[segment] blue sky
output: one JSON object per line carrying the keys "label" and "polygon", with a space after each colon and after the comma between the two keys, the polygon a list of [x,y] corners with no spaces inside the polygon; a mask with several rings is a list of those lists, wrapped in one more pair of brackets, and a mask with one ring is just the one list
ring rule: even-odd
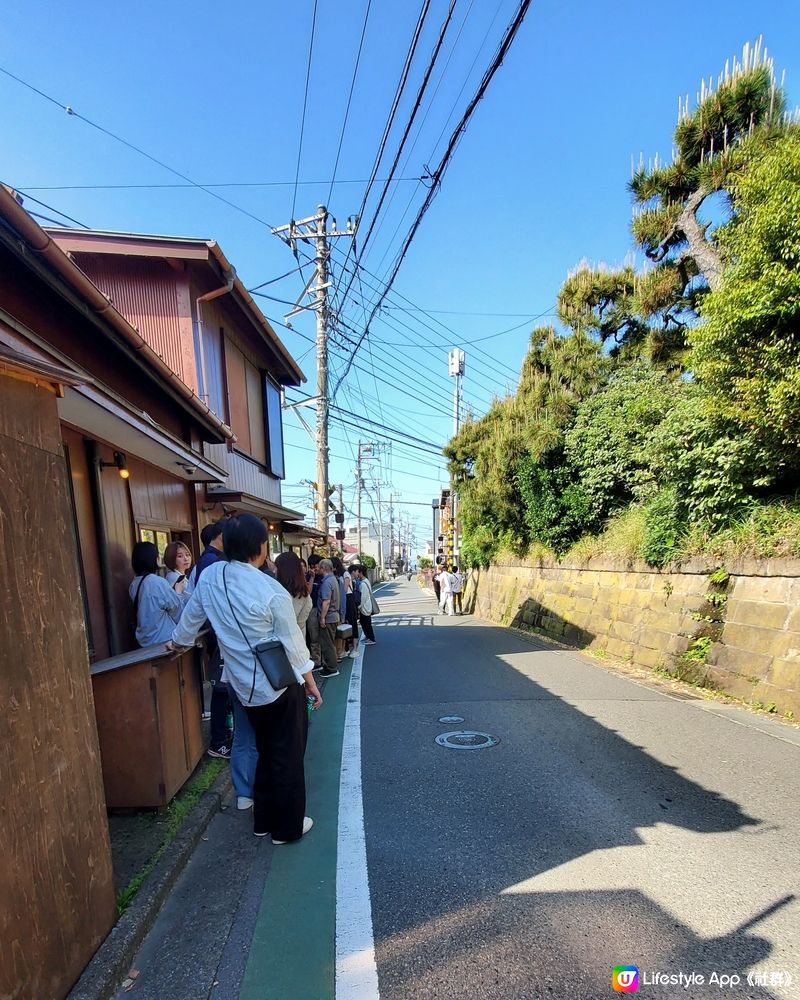
{"label": "blue sky", "polygon": [[[446,373],[446,349],[460,344],[467,351],[466,401],[479,413],[514,384],[535,315],[548,314],[567,272],[581,261],[619,263],[632,251],[627,183],[633,155],[669,154],[679,95],[694,96],[702,77],[715,76],[746,42],[762,34],[794,106],[800,99],[800,16],[792,0],[756,5],[739,0],[707,0],[695,14],[642,3],[535,0],[515,44],[479,106],[398,276],[393,290],[335,403],[430,442],[443,443],[450,433],[451,385]],[[290,271],[295,260],[267,228],[310,213],[328,196],[367,0],[319,0],[298,188],[294,187],[313,3],[143,3],[134,5],[6,0],[0,46],[0,65],[201,184],[262,184],[214,189],[245,211],[239,212],[193,187],[110,188],[76,186],[181,184],[177,177],[0,74],[2,136],[0,178],[92,227],[216,238],[249,288]],[[340,224],[359,207],[421,4],[373,0],[330,207]],[[403,178],[419,177],[427,164],[435,164],[516,8],[516,0],[457,0],[451,29],[398,173]],[[393,485],[423,538],[430,520],[429,502],[445,479],[444,460],[397,444],[375,464],[374,475]],[[373,297],[426,191],[417,180],[399,180],[362,261],[368,273],[355,299]],[[311,441],[292,414],[286,413],[287,475],[283,498],[298,507],[308,494],[300,481],[315,478]],[[344,483],[346,506],[353,507],[353,448],[370,433],[333,425],[331,481]],[[404,124],[448,4],[433,0],[397,122]],[[296,334],[276,327],[313,384],[312,314],[296,318]],[[305,282],[299,272],[262,289],[277,298],[295,300]],[[288,306],[260,299],[266,315],[281,321]],[[342,314],[356,330],[364,312],[354,300]],[[341,372],[348,346],[333,344],[333,373]],[[387,146],[393,156],[401,131],[396,127]],[[364,212],[369,220],[380,184]],[[344,258],[336,251],[334,277]]]}

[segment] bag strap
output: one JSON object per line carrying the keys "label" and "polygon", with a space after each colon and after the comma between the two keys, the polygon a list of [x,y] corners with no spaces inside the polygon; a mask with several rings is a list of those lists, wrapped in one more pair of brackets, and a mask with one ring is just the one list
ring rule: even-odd
{"label": "bag strap", "polygon": [[253,680],[250,694],[248,698],[248,704],[252,701],[256,680],[258,661],[256,654],[234,611],[227,587],[226,573],[229,564],[227,562],[222,571],[223,583],[226,597],[233,617],[248,647],[253,655],[254,661]]}
{"label": "bag strap", "polygon": [[142,577],[136,591],[133,603],[134,623],[135,628],[138,624],[138,608],[140,592],[145,579],[152,574],[144,574]]}

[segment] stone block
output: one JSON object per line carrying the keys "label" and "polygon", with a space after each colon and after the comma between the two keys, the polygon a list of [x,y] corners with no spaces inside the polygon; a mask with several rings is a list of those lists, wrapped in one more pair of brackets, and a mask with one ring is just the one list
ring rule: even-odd
{"label": "stone block", "polygon": [[726,617],[728,621],[765,628],[782,630],[786,624],[792,608],[784,603],[769,603],[734,599],[736,600],[728,600],[726,611]]}
{"label": "stone block", "polygon": [[789,577],[736,577],[730,599],[741,601],[753,601],[761,603],[792,603],[794,579]]}
{"label": "stone block", "polygon": [[773,662],[773,657],[768,654],[760,653],[731,646],[724,643],[715,643],[711,648],[708,659],[709,664],[713,665],[716,669],[727,673],[757,680],[762,679],[766,676]]}
{"label": "stone block", "polygon": [[574,625],[568,624],[565,629],[564,634],[564,640],[569,644],[581,647],[585,646],[589,642],[591,637],[588,636],[584,630]]}
{"label": "stone block", "polygon": [[659,650],[645,647],[638,645],[633,648],[633,662],[638,665],[650,668],[663,665],[669,657]]}
{"label": "stone block", "polygon": [[800,634],[784,632],[772,629],[758,627],[751,625],[744,625],[728,621],[725,625],[720,640],[727,645],[772,656],[790,657],[790,649],[800,649]]}
{"label": "stone block", "polygon": [[667,647],[666,652],[673,655],[678,656],[682,655],[689,647],[692,641],[689,637],[679,634],[671,635]]}
{"label": "stone block", "polygon": [[633,653],[633,644],[617,638],[610,637],[605,648],[609,655],[616,657],[620,659],[630,660]]}
{"label": "stone block", "polygon": [[655,649],[668,654],[670,641],[674,638],[672,633],[648,627],[642,627],[639,633],[638,642],[641,646],[648,648]]}
{"label": "stone block", "polygon": [[535,620],[535,612],[527,610],[522,613],[522,621],[527,625],[532,625]]}
{"label": "stone block", "polygon": [[761,702],[765,706],[773,704],[777,714],[793,713],[795,719],[800,717],[800,692],[793,690],[786,690],[780,687],[767,683],[761,683],[754,688],[752,694],[752,700]]}
{"label": "stone block", "polygon": [[609,633],[610,638],[623,640],[627,643],[633,643],[637,629],[634,625],[625,622],[618,619],[611,622]]}
{"label": "stone block", "polygon": [[796,691],[800,693],[800,661],[775,658],[772,662],[765,676],[767,682],[785,691]]}
{"label": "stone block", "polygon": [[641,609],[633,606],[620,606],[616,614],[616,620],[639,628],[642,624],[642,613]]}

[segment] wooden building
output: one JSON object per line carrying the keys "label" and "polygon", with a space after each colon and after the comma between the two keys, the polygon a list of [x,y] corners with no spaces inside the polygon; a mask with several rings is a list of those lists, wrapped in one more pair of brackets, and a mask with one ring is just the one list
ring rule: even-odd
{"label": "wooden building", "polygon": [[233,507],[255,510],[272,525],[274,547],[280,544],[282,522],[298,517],[279,502],[284,453],[280,425],[280,388],[303,377],[213,242],[123,238],[128,249],[108,254],[57,242],[30,217],[12,191],[0,186],[0,545],[3,561],[0,673],[8,704],[0,725],[6,787],[0,812],[0,836],[6,852],[0,870],[0,996],[63,998],[116,919],[105,806],[164,804],[188,776],[202,753],[199,696],[190,661],[168,660],[160,649],[134,650],[129,595],[131,548],[137,538],[152,538],[162,549],[170,539],[184,539],[197,554],[199,527]]}
{"label": "wooden building", "polygon": [[[283,386],[300,384],[305,377],[214,240],[52,228],[48,233],[110,299],[152,348],[221,420],[231,427],[236,439],[225,444],[202,442],[203,456],[225,471],[225,482],[207,482],[194,490],[200,525],[231,511],[249,511],[261,517],[269,525],[271,554],[281,552],[283,527],[303,515],[282,505],[280,485],[285,473],[281,406]],[[173,535],[170,522],[139,521],[139,530],[162,531],[158,541]]]}

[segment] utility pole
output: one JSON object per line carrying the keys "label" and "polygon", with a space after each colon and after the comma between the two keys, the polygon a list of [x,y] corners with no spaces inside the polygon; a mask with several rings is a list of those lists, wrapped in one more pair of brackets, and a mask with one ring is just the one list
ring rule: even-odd
{"label": "utility pole", "polygon": [[390,565],[394,565],[394,525],[393,494],[390,494],[389,499],[389,561]]}
{"label": "utility pole", "polygon": [[[308,308],[316,313],[317,395],[316,399],[317,505],[317,528],[324,533],[327,541],[329,529],[328,500],[329,478],[329,454],[328,435],[329,413],[328,384],[328,327],[329,311],[327,293],[330,286],[328,267],[330,253],[329,240],[341,237],[354,237],[358,221],[350,217],[345,231],[337,231],[335,218],[331,229],[327,226],[329,215],[326,206],[320,204],[315,215],[272,229],[273,233],[288,244],[297,258],[296,241],[312,243],[316,246],[315,273],[299,297],[294,307],[284,318],[289,328],[291,317]],[[312,304],[302,305],[304,297],[313,293]]]}
{"label": "utility pole", "polygon": [[362,505],[363,474],[362,459],[371,457],[373,448],[375,446],[374,442],[363,442],[359,440],[358,445],[356,477],[357,481],[356,485],[357,491],[357,520],[358,542],[358,553],[360,558],[362,551]]}
{"label": "utility pole", "polygon": [[383,524],[381,504],[380,494],[381,480],[376,480],[377,509],[378,525],[378,542],[379,564],[379,570],[382,575],[384,566],[383,528]]}
{"label": "utility pole", "polygon": [[[457,347],[448,352],[448,366],[449,376],[455,378],[453,401],[453,437],[457,436],[460,430],[462,403],[462,382],[465,371],[465,352]],[[454,485],[451,478],[451,489],[450,493],[451,501],[453,553],[460,563],[460,543],[458,528],[458,500]]]}

